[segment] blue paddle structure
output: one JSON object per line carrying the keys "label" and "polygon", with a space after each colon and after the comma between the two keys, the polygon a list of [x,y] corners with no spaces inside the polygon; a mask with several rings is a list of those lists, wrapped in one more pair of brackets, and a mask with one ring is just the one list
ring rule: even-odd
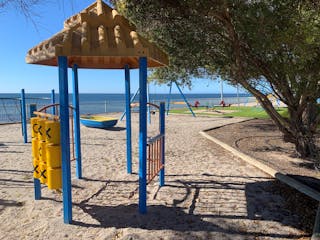
{"label": "blue paddle structure", "polygon": [[[153,144],[147,142],[147,67],[160,67],[168,65],[168,57],[161,49],[138,34],[134,25],[101,0],[97,0],[90,6],[64,22],[64,29],[49,39],[41,43],[27,52],[26,63],[54,66],[58,66],[59,74],[60,124],[62,168],[63,201],[64,223],[72,223],[72,206],[71,183],[69,132],[68,83],[68,68],[73,68],[73,101],[74,133],[78,157],[76,176],[81,179],[80,125],[78,87],[78,68],[91,69],[124,69],[126,86],[127,140],[127,171],[131,174],[131,126],[130,101],[130,69],[139,69],[139,87],[140,91],[139,100],[139,202],[139,213],[147,213],[146,199],[147,175],[151,176],[147,167],[147,148]],[[159,164],[161,167],[156,174],[160,173],[160,185],[164,185],[164,164]],[[164,163],[164,146],[157,156]],[[164,123],[161,136],[153,141],[164,141]],[[164,106],[162,106],[160,115],[164,116]],[[42,195],[37,193],[36,200]],[[164,122],[164,119],[159,122]]]}

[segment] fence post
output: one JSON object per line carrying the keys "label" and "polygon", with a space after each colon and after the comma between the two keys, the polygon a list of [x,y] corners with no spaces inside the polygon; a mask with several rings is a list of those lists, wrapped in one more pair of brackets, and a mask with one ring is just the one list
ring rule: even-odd
{"label": "fence post", "polygon": [[36,111],[37,105],[35,104],[30,104],[29,107],[30,114],[30,118],[35,117],[36,117],[36,114],[35,116],[34,111]]}
{"label": "fence post", "polygon": [[163,134],[163,136],[161,144],[161,163],[163,166],[159,174],[159,184],[160,186],[164,186],[165,182],[165,166],[164,168],[165,162],[165,103],[163,102],[160,103],[159,116],[159,122],[160,134]]}
{"label": "fence post", "polygon": [[[55,91],[53,88],[51,91],[51,104],[55,104],[56,100],[55,102]],[[56,113],[56,109],[55,105],[52,109],[52,114],[55,115]]]}
{"label": "fence post", "polygon": [[22,126],[24,141],[24,143],[27,143],[27,127],[26,110],[25,94],[25,90],[23,88],[21,91],[21,105],[22,121]]}

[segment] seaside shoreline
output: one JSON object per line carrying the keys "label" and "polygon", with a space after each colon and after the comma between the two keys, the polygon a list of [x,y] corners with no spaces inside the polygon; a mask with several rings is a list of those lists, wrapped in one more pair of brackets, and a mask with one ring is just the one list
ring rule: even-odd
{"label": "seaside shoreline", "polygon": [[[125,94],[80,94],[80,114],[89,114],[112,113],[123,112],[125,108]],[[21,106],[19,94],[0,94],[0,122],[16,122],[21,120]],[[217,105],[221,102],[219,94],[185,94],[190,105],[194,105],[195,101],[199,101],[201,105],[212,106]],[[28,119],[30,116],[30,105],[35,104],[37,110],[47,105],[51,104],[50,94],[26,94],[26,111]],[[246,94],[241,95],[237,98],[236,94],[225,94],[225,103],[234,105],[238,103],[245,104],[255,102],[255,99]],[[172,94],[170,97],[170,109],[186,108],[187,107],[180,94]],[[150,94],[150,102],[158,104],[162,101],[166,102],[166,107],[168,106],[169,94]],[[70,104],[72,105],[72,95],[69,95]],[[55,96],[57,102],[59,98],[57,93]],[[138,97],[137,95],[134,102],[138,102]],[[137,111],[137,108],[132,108],[133,111]]]}

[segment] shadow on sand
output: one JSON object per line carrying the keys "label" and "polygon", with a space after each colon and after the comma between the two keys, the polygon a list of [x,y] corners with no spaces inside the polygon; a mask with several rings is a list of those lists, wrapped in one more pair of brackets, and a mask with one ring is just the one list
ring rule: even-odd
{"label": "shadow on sand", "polygon": [[[212,181],[169,181],[165,188],[170,189],[174,192],[183,190],[185,194],[179,199],[173,199],[173,205],[148,205],[147,214],[139,214],[137,204],[120,204],[116,206],[99,205],[96,203],[91,203],[91,199],[96,197],[101,194],[107,194],[108,190],[108,183],[104,181],[105,184],[96,192],[91,196],[76,205],[84,212],[89,215],[98,222],[97,224],[75,221],[72,224],[85,227],[102,228],[114,227],[117,228],[137,228],[149,230],[173,230],[181,233],[202,232],[208,234],[208,237],[217,236],[228,236],[228,239],[235,237],[243,239],[255,239],[257,236],[277,239],[281,238],[296,239],[307,236],[306,234],[288,234],[270,230],[266,231],[256,231],[254,229],[243,229],[235,222],[230,220],[245,220],[276,221],[288,226],[299,227],[295,221],[290,221],[291,213],[282,206],[278,201],[281,202],[281,197],[270,197],[270,193],[267,189],[272,185],[274,181],[259,181],[251,183],[226,182]],[[236,210],[229,209],[225,212],[218,212],[212,211],[202,214],[197,211],[197,199],[204,189],[212,193],[218,189],[222,189],[239,191],[244,193],[247,209],[247,215],[241,210]],[[192,199],[188,209],[181,207],[181,203],[187,199]],[[208,205],[214,205],[215,195],[212,200]],[[233,199],[235,202],[244,200],[239,197],[239,199]],[[235,196],[226,194],[226,198]]]}

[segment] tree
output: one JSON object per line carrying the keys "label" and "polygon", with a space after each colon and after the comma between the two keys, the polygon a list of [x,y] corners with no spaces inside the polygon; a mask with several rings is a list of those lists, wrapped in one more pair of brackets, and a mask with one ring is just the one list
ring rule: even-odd
{"label": "tree", "polygon": [[23,14],[28,18],[30,19],[32,14],[32,7],[33,7],[41,2],[40,0],[1,0],[0,3],[0,10],[3,9],[1,10],[7,9],[11,7],[15,9]]}
{"label": "tree", "polygon": [[[115,2],[120,12],[136,24],[138,29],[164,49],[170,55],[170,66],[155,71],[153,75],[165,82],[180,79],[182,83],[190,83],[191,77],[206,76],[214,77],[219,76],[233,84],[240,84],[257,99],[283,134],[284,140],[295,144],[297,152],[304,158],[311,158],[319,162],[319,148],[315,142],[315,135],[320,119],[320,113],[316,102],[320,95],[320,19],[319,4],[315,4],[311,1],[271,0],[203,0],[199,1],[187,0],[123,0]],[[289,118],[280,116],[266,95],[272,93],[288,106]]]}

